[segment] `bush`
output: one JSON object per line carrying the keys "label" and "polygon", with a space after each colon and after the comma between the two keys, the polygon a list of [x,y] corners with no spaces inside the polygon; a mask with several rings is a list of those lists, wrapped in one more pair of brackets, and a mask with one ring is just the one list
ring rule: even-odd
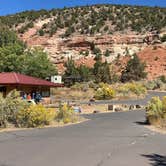
{"label": "bush", "polygon": [[28,106],[27,102],[26,102],[22,100],[21,100],[19,92],[18,92],[15,90],[11,91],[6,97],[5,99],[1,93],[0,96],[0,127],[7,127],[7,124],[10,122],[16,124],[17,124],[17,120],[16,116],[19,110],[23,109],[28,107]]}
{"label": "bush", "polygon": [[17,123],[19,127],[40,127],[45,125],[49,125],[55,118],[56,114],[55,110],[51,109],[46,109],[44,106],[40,105],[31,105],[29,108],[20,110],[17,115]]}
{"label": "bush", "polygon": [[166,84],[165,76],[161,76],[156,79],[151,81],[146,82],[145,85],[148,90],[153,90],[160,89],[162,89],[160,90],[165,89],[165,82]]}
{"label": "bush", "polygon": [[44,36],[45,33],[43,29],[40,29],[38,32],[40,36]]}
{"label": "bush", "polygon": [[137,95],[137,96],[144,95],[146,94],[147,90],[145,86],[143,84],[139,83],[131,82],[133,83],[127,83],[119,87],[118,90],[119,93],[123,93],[124,95],[128,95],[130,93]]}
{"label": "bush", "polygon": [[95,98],[99,100],[110,99],[114,98],[116,93],[114,89],[107,84],[101,83],[99,86],[99,87],[96,92],[95,97]]}
{"label": "bush", "polygon": [[162,75],[157,78],[162,81],[164,83],[166,83],[166,76],[164,75]]}
{"label": "bush", "polygon": [[153,97],[149,103],[148,104],[146,108],[146,115],[147,121],[149,124],[156,125],[163,125],[163,124],[166,119],[166,96],[164,97],[163,98],[161,101],[159,97]]}
{"label": "bush", "polygon": [[90,81],[88,82],[89,88],[95,89],[93,90],[97,90],[99,86],[98,87],[98,83],[97,85],[94,81]]}
{"label": "bush", "polygon": [[81,91],[85,92],[89,90],[90,87],[89,86],[88,82],[86,83],[80,83],[76,82],[73,86],[69,87],[71,88],[71,90]]}
{"label": "bush", "polygon": [[63,121],[63,123],[71,123],[69,122],[73,123],[78,121],[78,117],[75,113],[72,107],[66,104],[62,105],[64,106],[60,106],[60,108],[57,114],[56,119],[59,121]]}
{"label": "bush", "polygon": [[164,34],[161,38],[161,40],[162,42],[166,42],[166,34]]}
{"label": "bush", "polygon": [[149,90],[154,90],[158,88],[158,87],[155,81],[149,81],[145,83],[145,87]]}

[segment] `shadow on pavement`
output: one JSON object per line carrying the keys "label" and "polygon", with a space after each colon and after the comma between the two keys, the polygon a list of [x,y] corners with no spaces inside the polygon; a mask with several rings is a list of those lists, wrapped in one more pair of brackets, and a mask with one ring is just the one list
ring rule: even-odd
{"label": "shadow on pavement", "polygon": [[148,159],[150,159],[148,160],[152,163],[149,163],[153,166],[166,166],[166,156],[161,155],[157,154],[144,155],[144,153],[142,156]]}
{"label": "shadow on pavement", "polygon": [[143,125],[149,125],[147,121],[138,121],[133,123],[136,123],[134,124]]}

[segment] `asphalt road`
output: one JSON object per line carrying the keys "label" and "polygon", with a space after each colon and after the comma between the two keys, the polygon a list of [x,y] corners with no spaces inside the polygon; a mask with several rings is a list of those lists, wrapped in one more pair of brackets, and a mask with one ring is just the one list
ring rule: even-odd
{"label": "asphalt road", "polygon": [[149,90],[145,98],[143,99],[136,99],[130,100],[132,99],[127,100],[129,99],[125,100],[100,100],[93,102],[81,102],[81,104],[90,104],[88,103],[95,104],[121,104],[134,105],[138,105],[136,104],[141,105],[146,105],[151,98],[155,96],[159,96],[161,98],[164,96],[166,96],[166,92],[150,91]]}
{"label": "asphalt road", "polygon": [[35,129],[33,130],[21,131],[4,133],[0,133],[0,166],[150,166],[166,166],[166,135],[162,135],[151,131],[144,127],[143,124],[145,120],[144,116],[145,112],[143,111],[132,111],[130,112],[123,112],[99,114],[87,115],[90,120],[79,124],[58,128]]}

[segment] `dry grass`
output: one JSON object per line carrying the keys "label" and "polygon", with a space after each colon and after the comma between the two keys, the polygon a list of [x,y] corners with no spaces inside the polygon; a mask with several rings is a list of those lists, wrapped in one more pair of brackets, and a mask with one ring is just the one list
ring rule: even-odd
{"label": "dry grass", "polygon": [[163,127],[150,125],[148,126],[144,126],[147,128],[152,131],[162,134],[166,134],[166,128],[161,128]]}
{"label": "dry grass", "polygon": [[151,130],[157,132],[164,134],[166,134],[166,119],[161,118],[157,117],[154,118],[153,116],[149,116],[148,119],[148,121],[150,125],[146,126],[144,126]]}
{"label": "dry grass", "polygon": [[82,114],[86,114],[93,113],[95,111],[104,112],[108,112],[108,104],[102,104],[98,105],[83,105],[81,106]]}
{"label": "dry grass", "polygon": [[68,88],[56,88],[58,89],[53,89],[51,93],[54,97],[55,96],[56,99],[63,100],[87,100],[91,99],[94,95],[94,91],[93,89],[89,89],[86,91],[80,90],[76,90]]}
{"label": "dry grass", "polygon": [[[52,89],[51,94],[53,96],[52,103],[53,103],[58,100],[60,101],[62,100],[66,100],[67,102],[67,100],[71,101],[71,100],[75,101],[73,100],[80,101],[78,100],[83,101],[88,101],[93,98],[95,94],[95,90],[91,88],[88,88],[88,90],[84,91],[80,89],[63,88],[55,88],[57,89]],[[122,93],[116,93],[116,97],[113,99],[117,100],[132,99],[137,99],[144,98],[146,94],[140,95],[139,96],[135,94],[131,93],[124,94]],[[119,84],[117,84],[113,87],[116,89],[118,89]]]}
{"label": "dry grass", "polygon": [[118,95],[117,93],[115,100],[131,100],[142,99],[146,97],[146,95],[140,95],[140,96],[130,93],[129,93],[125,95],[121,93],[119,93]]}

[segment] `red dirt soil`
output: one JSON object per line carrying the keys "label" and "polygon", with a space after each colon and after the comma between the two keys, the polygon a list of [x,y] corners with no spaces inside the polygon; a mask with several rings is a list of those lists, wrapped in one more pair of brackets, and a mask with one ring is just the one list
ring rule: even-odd
{"label": "red dirt soil", "polygon": [[[142,60],[141,61],[146,63],[146,72],[148,73],[147,78],[148,80],[152,80],[162,75],[165,75],[166,77],[166,47],[160,46],[161,45],[158,45],[154,46],[149,46],[147,47],[143,50],[138,53],[138,57]],[[122,57],[115,63],[114,64],[114,68],[117,73],[120,74],[121,72],[125,67],[127,63],[130,58],[128,57]]]}

